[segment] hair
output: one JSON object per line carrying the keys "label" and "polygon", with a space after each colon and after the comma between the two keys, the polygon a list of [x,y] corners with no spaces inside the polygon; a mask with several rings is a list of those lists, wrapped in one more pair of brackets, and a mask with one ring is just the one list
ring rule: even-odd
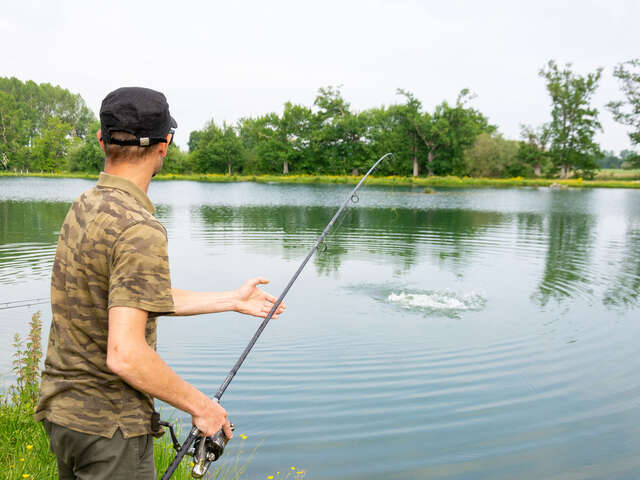
{"label": "hair", "polygon": [[[146,147],[138,146],[125,146],[104,142],[106,161],[113,162],[120,162],[124,161],[135,162],[140,161],[156,151],[159,144],[154,144]],[[127,132],[117,131],[110,134],[111,138],[118,140],[135,140],[136,136]]]}

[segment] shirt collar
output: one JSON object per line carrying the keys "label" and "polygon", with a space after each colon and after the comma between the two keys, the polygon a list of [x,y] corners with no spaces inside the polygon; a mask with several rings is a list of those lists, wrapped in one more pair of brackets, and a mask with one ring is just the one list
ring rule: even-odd
{"label": "shirt collar", "polygon": [[98,181],[97,185],[101,187],[108,187],[122,190],[128,193],[134,197],[149,213],[154,214],[156,210],[145,192],[142,190],[135,184],[126,178],[101,172]]}

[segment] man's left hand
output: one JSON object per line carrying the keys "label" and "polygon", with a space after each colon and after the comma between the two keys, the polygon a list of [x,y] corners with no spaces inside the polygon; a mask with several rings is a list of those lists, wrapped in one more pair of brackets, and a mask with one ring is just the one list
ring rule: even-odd
{"label": "man's left hand", "polygon": [[[271,310],[277,298],[260,289],[257,285],[269,283],[269,280],[262,277],[255,277],[247,281],[239,288],[234,292],[237,300],[237,312],[264,318]],[[283,301],[279,306],[277,310],[272,317],[275,319],[286,307]]]}

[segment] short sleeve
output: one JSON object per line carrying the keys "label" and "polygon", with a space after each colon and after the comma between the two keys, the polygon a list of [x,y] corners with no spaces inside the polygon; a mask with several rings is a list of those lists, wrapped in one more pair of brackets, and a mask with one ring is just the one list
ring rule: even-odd
{"label": "short sleeve", "polygon": [[148,311],[151,317],[174,312],[174,307],[171,286],[168,258],[166,233],[161,225],[148,222],[140,222],[124,230],[115,243],[111,260],[111,267],[109,279],[109,295],[108,308],[120,306],[133,307]]}

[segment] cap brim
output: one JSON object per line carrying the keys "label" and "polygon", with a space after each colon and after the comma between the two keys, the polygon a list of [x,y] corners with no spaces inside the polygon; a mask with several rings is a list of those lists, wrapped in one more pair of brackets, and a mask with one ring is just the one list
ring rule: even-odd
{"label": "cap brim", "polygon": [[173,128],[177,128],[178,126],[176,121],[171,115],[170,118],[170,127]]}

